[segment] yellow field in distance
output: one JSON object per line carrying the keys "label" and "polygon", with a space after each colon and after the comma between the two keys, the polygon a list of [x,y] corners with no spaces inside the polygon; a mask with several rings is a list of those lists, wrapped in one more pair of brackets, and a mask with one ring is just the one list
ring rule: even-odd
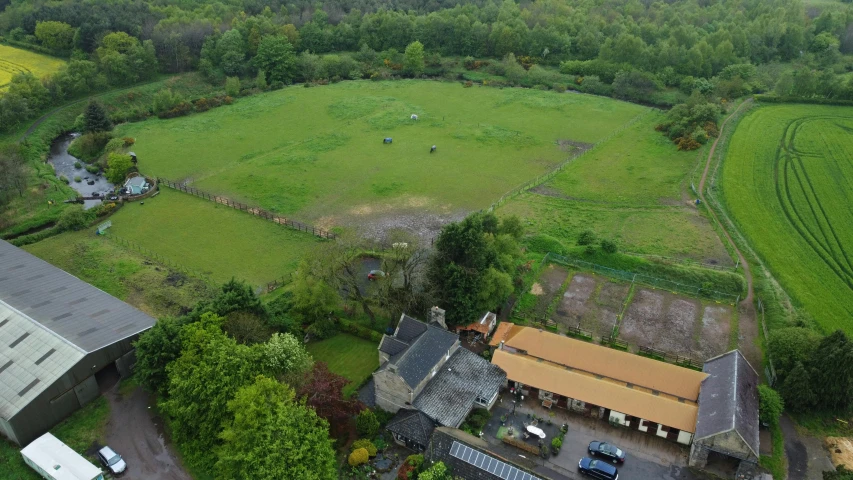
{"label": "yellow field in distance", "polygon": [[67,62],[60,59],[5,45],[0,44],[0,92],[5,91],[13,76],[19,73],[30,72],[37,77],[41,77],[45,75],[53,73]]}

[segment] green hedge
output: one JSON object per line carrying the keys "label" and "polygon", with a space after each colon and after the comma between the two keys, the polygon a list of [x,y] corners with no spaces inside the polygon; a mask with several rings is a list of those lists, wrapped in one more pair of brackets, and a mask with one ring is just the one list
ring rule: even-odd
{"label": "green hedge", "polygon": [[814,98],[807,98],[791,96],[780,96],[769,94],[757,94],[752,96],[757,102],[774,103],[794,103],[809,104],[828,105],[849,106],[853,106],[853,101],[840,99]]}
{"label": "green hedge", "polygon": [[382,339],[382,334],[374,330],[370,329],[351,321],[343,319],[339,319],[339,331],[346,333],[368,340],[379,343]]}

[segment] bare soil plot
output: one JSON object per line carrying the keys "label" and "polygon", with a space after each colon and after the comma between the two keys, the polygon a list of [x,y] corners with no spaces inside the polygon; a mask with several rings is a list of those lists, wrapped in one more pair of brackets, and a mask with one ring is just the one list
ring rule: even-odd
{"label": "bare soil plot", "polygon": [[704,307],[701,323],[702,329],[699,339],[699,351],[700,355],[699,360],[705,360],[724,353],[729,350],[730,328],[732,318],[734,311],[732,307],[728,305],[711,304]]}
{"label": "bare soil plot", "polygon": [[705,305],[697,299],[664,291],[645,288],[637,288],[630,305],[627,308],[620,327],[620,338],[633,345],[651,347],[673,354],[688,356],[698,360],[703,360],[725,352],[729,342],[730,322],[733,314],[731,306],[715,304]]}
{"label": "bare soil plot", "polygon": [[832,463],[837,466],[842,465],[849,469],[853,469],[853,438],[847,437],[826,437],[825,442],[826,446],[830,453]]}
{"label": "bare soil plot", "polygon": [[569,271],[565,268],[557,265],[549,264],[542,272],[537,282],[532,285],[530,293],[538,297],[533,313],[534,318],[540,318],[546,314],[548,309],[556,295],[560,292],[563,284],[568,277]]}
{"label": "bare soil plot", "polygon": [[587,274],[575,274],[564,294],[557,308],[553,319],[563,327],[578,327],[600,336],[609,336],[615,324],[622,305],[630,289],[630,285],[626,284],[615,283],[604,277],[599,277]]}

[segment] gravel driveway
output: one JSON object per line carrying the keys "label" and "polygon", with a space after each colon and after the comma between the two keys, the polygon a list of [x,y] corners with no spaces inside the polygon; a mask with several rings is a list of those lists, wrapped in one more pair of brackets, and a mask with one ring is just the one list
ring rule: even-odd
{"label": "gravel driveway", "polygon": [[129,469],[121,478],[131,480],[191,480],[166,442],[162,427],[162,420],[149,409],[150,395],[140,387],[125,395],[119,394],[118,385],[105,394],[110,406],[110,418],[106,430],[106,443],[124,457]]}

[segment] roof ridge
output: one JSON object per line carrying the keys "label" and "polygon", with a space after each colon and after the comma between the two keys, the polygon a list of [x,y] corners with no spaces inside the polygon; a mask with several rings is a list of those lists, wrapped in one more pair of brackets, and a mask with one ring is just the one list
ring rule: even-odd
{"label": "roof ridge", "polygon": [[31,323],[42,329],[57,338],[64,343],[70,346],[81,353],[85,354],[90,353],[77,345],[33,318],[17,309],[0,298],[0,304],[1,304],[15,313],[26,319]]}

